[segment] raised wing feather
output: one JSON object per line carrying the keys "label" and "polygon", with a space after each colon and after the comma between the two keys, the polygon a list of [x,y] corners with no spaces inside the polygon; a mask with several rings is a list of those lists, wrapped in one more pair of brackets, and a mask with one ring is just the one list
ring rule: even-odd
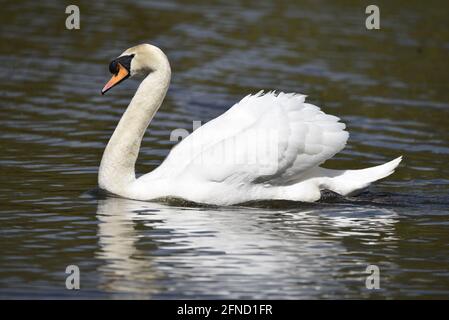
{"label": "raised wing feather", "polygon": [[182,141],[173,149],[160,167],[151,175],[169,178],[181,178],[197,179],[204,181],[238,183],[254,183],[285,184],[297,181],[305,171],[319,165],[344,148],[348,137],[344,124],[339,122],[339,118],[324,113],[318,107],[304,102],[306,96],[297,94],[273,93],[260,93],[247,96],[222,115],[200,127]]}

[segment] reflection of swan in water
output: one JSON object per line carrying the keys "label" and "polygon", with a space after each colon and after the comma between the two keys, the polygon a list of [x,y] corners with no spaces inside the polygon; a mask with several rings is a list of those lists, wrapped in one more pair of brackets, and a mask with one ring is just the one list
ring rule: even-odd
{"label": "reflection of swan in water", "polygon": [[106,291],[119,292],[126,292],[144,294],[152,294],[156,289],[150,284],[158,275],[152,266],[151,257],[147,257],[145,252],[141,252],[137,247],[137,242],[139,237],[139,233],[135,228],[135,220],[139,214],[133,210],[138,209],[137,203],[133,203],[129,201],[119,201],[113,198],[103,200],[99,200],[97,214],[99,221],[99,244],[101,249],[97,257],[106,261],[106,265],[100,268],[101,273],[106,279],[103,286]]}
{"label": "reflection of swan in water", "polygon": [[[157,203],[149,203],[117,198],[100,199],[98,207],[100,250],[97,256],[106,263],[100,270],[105,289],[109,292],[130,294],[134,297],[223,298],[239,298],[246,297],[257,298],[310,297],[311,292],[327,295],[332,294],[336,284],[333,275],[338,274],[343,277],[341,257],[347,255],[352,241],[369,242],[376,240],[395,242],[395,213],[386,209],[356,207],[345,212],[334,205],[309,207],[302,210],[287,210],[283,212],[244,207],[245,215],[239,207],[227,208],[180,208]],[[357,256],[354,265],[355,272],[362,270],[367,257]],[[362,267],[355,265],[361,263]]]}

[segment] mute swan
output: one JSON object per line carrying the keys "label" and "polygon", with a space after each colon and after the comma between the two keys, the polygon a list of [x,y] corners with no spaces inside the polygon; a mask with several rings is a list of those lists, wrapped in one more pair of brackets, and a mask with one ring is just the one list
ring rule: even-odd
{"label": "mute swan", "polygon": [[141,44],[125,51],[110,63],[109,69],[113,76],[102,90],[102,94],[129,77],[140,76],[144,78],[118,124],[107,145],[100,164],[98,180],[99,187],[119,196],[139,200],[154,200],[159,198],[174,197],[200,203],[219,205],[229,205],[259,200],[286,200],[313,202],[320,199],[320,191],[326,189],[344,196],[354,194],[367,187],[370,183],[390,175],[401,161],[401,157],[379,166],[357,170],[333,170],[320,167],[322,163],[343,149],[348,138],[345,126],[337,117],[325,114],[318,107],[305,102],[305,95],[293,93],[259,93],[247,96],[223,114],[200,127],[175,146],[160,166],[151,172],[140,177],[135,177],[135,164],[146,128],[161,105],[170,83],[171,71],[167,57],[158,47],[148,44]]}

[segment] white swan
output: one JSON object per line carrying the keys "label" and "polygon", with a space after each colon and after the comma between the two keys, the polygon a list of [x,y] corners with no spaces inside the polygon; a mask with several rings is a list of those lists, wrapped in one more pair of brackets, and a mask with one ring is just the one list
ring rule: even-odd
{"label": "white swan", "polygon": [[205,204],[228,205],[260,200],[287,200],[313,202],[320,199],[321,190],[327,189],[342,195],[352,195],[367,187],[370,183],[390,175],[401,161],[401,157],[379,166],[358,170],[333,170],[321,168],[321,164],[343,149],[348,138],[345,126],[337,117],[325,114],[316,106],[306,103],[304,94],[260,93],[247,96],[223,114],[200,127],[173,148],[163,163],[153,171],[138,178],[135,175],[135,164],[139,151],[142,138],[151,120],[159,108],[166,94],[171,76],[171,69],[166,55],[157,47],[149,44],[142,44],[127,50],[109,64],[113,76],[103,89],[103,94],[115,85],[131,76],[145,76],[116,128],[104,152],[100,166],[98,179],[99,187],[122,197],[140,200],[151,200],[167,197],[174,197]]}

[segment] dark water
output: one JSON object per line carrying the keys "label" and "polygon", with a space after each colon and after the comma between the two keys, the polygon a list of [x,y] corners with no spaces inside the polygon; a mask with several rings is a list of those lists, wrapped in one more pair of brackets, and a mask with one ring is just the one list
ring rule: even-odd
{"label": "dark water", "polygon": [[[449,298],[449,49],[448,6],[445,2],[409,1],[404,5],[378,1],[381,11],[381,31],[365,30],[365,3],[358,1],[301,1],[251,2],[171,1],[81,1],[81,30],[65,30],[65,4],[52,1],[12,1],[2,4],[0,58],[0,136],[1,146],[0,169],[0,298],[367,298]],[[140,174],[151,170],[160,163],[174,143],[169,140],[170,132],[178,127],[192,130],[192,120],[207,122],[247,94],[264,88],[307,93],[310,101],[343,118],[351,134],[347,148],[327,165],[334,168],[359,168],[378,164],[404,154],[404,161],[395,174],[355,199],[330,198],[317,204],[265,203],[250,207],[201,207],[131,201],[95,193],[97,169],[103,149],[138,83],[130,80],[103,97],[98,93],[109,77],[107,62],[128,47],[147,41],[162,47],[172,63],[173,79],[168,96],[145,138],[137,169]],[[66,265],[77,264],[81,271],[81,291],[65,290]],[[380,268],[380,291],[365,288],[366,266],[374,264]]]}

